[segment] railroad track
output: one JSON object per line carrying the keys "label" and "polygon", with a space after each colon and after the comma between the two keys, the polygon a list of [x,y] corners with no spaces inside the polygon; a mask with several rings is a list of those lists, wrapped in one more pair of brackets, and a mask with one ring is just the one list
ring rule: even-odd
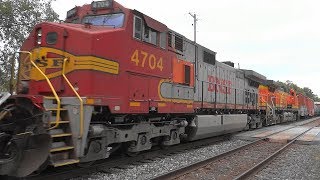
{"label": "railroad track", "polygon": [[[73,165],[68,166],[59,168],[50,168],[46,170],[40,174],[31,176],[24,178],[20,178],[0,177],[0,179],[9,180],[40,180],[44,179],[51,180],[60,180],[73,178],[97,172],[108,173],[112,172],[111,168],[126,169],[131,165],[136,165],[143,164],[157,160],[157,159],[167,157],[176,154],[212,145],[222,141],[228,140],[230,137],[230,135],[224,135],[226,136],[215,137],[201,140],[193,142],[190,142],[173,146],[168,149],[164,149],[156,148],[146,152],[143,152],[135,157],[130,157],[122,155],[118,156],[111,157],[105,160],[100,160],[92,164],[90,164],[86,167],[80,167]],[[299,126],[290,127],[278,132],[277,133]],[[311,124],[315,121],[313,121],[307,124]]]}
{"label": "railroad track", "polygon": [[174,170],[168,173],[153,178],[154,180],[171,179],[230,179],[235,179],[239,180],[246,179],[261,170],[270,162],[276,157],[291,146],[294,142],[302,136],[313,128],[320,125],[320,118],[303,125],[308,128],[303,132],[288,142],[283,144],[284,143],[272,143],[267,141],[268,137],[298,126],[293,127],[268,135],[268,136],[254,141],[239,147],[230,150],[208,159],[193,164],[179,169]]}
{"label": "railroad track", "polygon": [[0,177],[0,179],[9,180],[44,180],[42,179],[51,180],[60,180],[73,178],[85,175],[92,173],[99,172],[110,173],[110,169],[115,168],[126,169],[128,166],[133,165],[142,164],[154,161],[158,158],[162,158],[167,157],[190,150],[212,145],[222,141],[229,140],[231,135],[227,135],[221,136],[201,140],[193,142],[184,143],[173,146],[167,149],[161,149],[159,146],[149,151],[143,152],[134,157],[129,157],[123,154],[118,154],[105,160],[99,160],[92,164],[89,164],[85,167],[80,167],[73,165],[68,166],[59,168],[50,168],[41,173],[36,175],[32,175],[24,178]]}

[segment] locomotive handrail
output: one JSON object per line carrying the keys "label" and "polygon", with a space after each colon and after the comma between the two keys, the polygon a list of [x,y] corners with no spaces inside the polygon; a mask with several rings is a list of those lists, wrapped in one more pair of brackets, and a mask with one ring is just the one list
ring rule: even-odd
{"label": "locomotive handrail", "polygon": [[0,105],[2,105],[11,95],[9,92],[0,92]]}
{"label": "locomotive handrail", "polygon": [[260,98],[263,103],[266,103],[267,107],[269,107],[272,111],[273,113],[273,109],[270,104],[261,97]]}
{"label": "locomotive handrail", "polygon": [[48,130],[54,129],[58,127],[60,122],[60,118],[61,106],[60,108],[61,103],[60,99],[55,90],[52,84],[47,76],[42,71],[33,61],[32,53],[28,51],[19,51],[19,53],[22,53],[29,54],[31,64],[39,71],[42,76],[44,76],[51,90],[54,95],[55,99],[57,102],[57,107],[56,112],[57,110],[56,117],[55,125],[49,128]]}
{"label": "locomotive handrail", "polygon": [[84,114],[83,107],[83,101],[79,94],[72,85],[68,79],[65,74],[66,63],[68,60],[68,58],[64,58],[63,64],[62,75],[67,83],[79,100],[80,102],[80,131],[79,138],[82,138],[83,132],[84,123],[83,114]]}

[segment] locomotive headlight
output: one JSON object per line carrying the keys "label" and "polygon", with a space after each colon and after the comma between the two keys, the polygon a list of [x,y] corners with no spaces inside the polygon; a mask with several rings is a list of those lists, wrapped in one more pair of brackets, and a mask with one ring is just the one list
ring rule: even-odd
{"label": "locomotive headlight", "polygon": [[91,5],[92,9],[95,10],[100,9],[104,9],[111,8],[113,3],[113,1],[111,0],[106,0],[104,1],[93,1]]}
{"label": "locomotive headlight", "polygon": [[37,34],[38,37],[41,37],[42,35],[42,30],[40,29],[38,29]]}
{"label": "locomotive headlight", "polygon": [[42,39],[42,30],[40,29],[38,29],[36,35],[37,33],[37,44],[40,45],[41,45]]}
{"label": "locomotive headlight", "polygon": [[41,38],[38,38],[37,44],[40,45],[41,45]]}

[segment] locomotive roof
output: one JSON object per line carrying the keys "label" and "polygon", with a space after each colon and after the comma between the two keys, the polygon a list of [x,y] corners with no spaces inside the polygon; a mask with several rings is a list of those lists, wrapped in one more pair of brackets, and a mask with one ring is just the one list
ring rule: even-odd
{"label": "locomotive roof", "polygon": [[138,11],[134,9],[135,10],[132,10],[134,14],[138,15],[143,17],[147,25],[153,29],[154,29],[160,32],[164,32],[168,31],[168,27],[164,24],[150,17],[145,14]]}
{"label": "locomotive roof", "polygon": [[254,81],[261,83],[263,83],[267,80],[266,77],[261,74],[254,71],[252,70],[242,69],[240,69],[244,71],[245,77]]}

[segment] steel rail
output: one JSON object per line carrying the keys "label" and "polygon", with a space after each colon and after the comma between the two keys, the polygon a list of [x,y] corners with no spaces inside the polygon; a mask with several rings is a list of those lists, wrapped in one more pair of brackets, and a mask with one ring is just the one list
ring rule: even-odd
{"label": "steel rail", "polygon": [[173,179],[180,177],[190,172],[205,166],[208,164],[212,163],[212,162],[223,158],[228,156],[228,155],[232,154],[237,151],[241,150],[259,143],[261,143],[267,138],[263,138],[256,140],[247,144],[243,145],[239,147],[234,148],[226,152],[224,152],[208,159],[201,161],[195,163],[187,166],[185,166],[179,169],[168,172],[170,173],[163,174],[159,176],[152,178],[154,180]]}
{"label": "steel rail", "polygon": [[254,174],[256,172],[264,167],[276,157],[282,153],[285,150],[289,147],[302,136],[308,132],[315,127],[311,127],[304,132],[293,139],[291,140],[285,145],[280,149],[275,152],[259,163],[245,172],[233,179],[236,180],[242,180],[247,178]]}
{"label": "steel rail", "polygon": [[[154,180],[173,179],[180,177],[190,172],[205,166],[213,162],[214,161],[221,159],[228,156],[228,155],[232,154],[237,151],[239,151],[246,148],[262,142],[266,140],[271,136],[279,133],[296,127],[301,126],[302,125],[297,125],[290,128],[285,129],[268,135],[267,136],[256,140],[247,144],[243,145],[239,147],[234,148],[226,152],[221,153],[215,156],[205,160],[197,162],[187,166],[174,170],[170,171],[169,173],[165,173],[151,179]],[[316,119],[303,125],[310,124],[320,119]],[[308,130],[315,128],[313,127]]]}

